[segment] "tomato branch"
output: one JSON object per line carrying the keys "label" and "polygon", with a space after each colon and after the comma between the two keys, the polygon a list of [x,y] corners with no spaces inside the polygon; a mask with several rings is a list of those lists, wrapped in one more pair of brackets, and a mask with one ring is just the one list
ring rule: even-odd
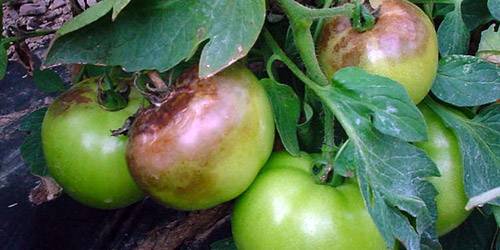
{"label": "tomato branch", "polygon": [[332,8],[314,9],[308,8],[300,4],[293,0],[277,0],[290,21],[294,38],[295,44],[307,70],[307,74],[318,84],[324,86],[330,83],[320,68],[315,51],[315,44],[314,39],[311,33],[311,27],[313,20],[321,18],[330,17],[341,15],[351,16],[354,8],[353,4],[346,4],[339,7]]}
{"label": "tomato branch", "polygon": [[[316,42],[322,29],[324,21],[324,18],[320,18],[317,22],[316,27],[314,33],[314,38],[315,42]],[[333,2],[333,0],[326,0],[323,6],[323,9],[326,9],[330,7]]]}
{"label": "tomato branch", "polygon": [[37,31],[27,32],[22,34],[18,36],[8,37],[2,39],[2,43],[5,45],[9,45],[12,43],[18,42],[24,40],[28,38],[43,36],[55,33],[57,31],[55,30],[35,30]]}

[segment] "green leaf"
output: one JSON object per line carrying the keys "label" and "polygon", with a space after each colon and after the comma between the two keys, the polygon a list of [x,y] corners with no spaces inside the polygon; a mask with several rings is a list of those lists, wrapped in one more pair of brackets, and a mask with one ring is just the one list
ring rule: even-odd
{"label": "green leaf", "polygon": [[115,20],[121,11],[129,4],[131,0],[115,0],[113,6],[113,8],[112,19]]}
{"label": "green leaf", "polygon": [[481,213],[476,209],[461,226],[446,235],[440,239],[444,249],[461,250],[482,250],[491,249],[494,244],[495,234],[497,229],[495,222],[491,216],[487,216]]}
{"label": "green leaf", "polygon": [[324,134],[321,119],[321,114],[323,111],[320,104],[316,111],[313,106],[306,102],[304,102],[303,106],[305,121],[297,125],[298,131],[298,135],[301,149],[308,152],[319,152],[321,149]]}
{"label": "green leaf", "polygon": [[434,9],[433,14],[434,18],[438,17],[439,16],[444,16],[449,13],[453,11],[454,11],[454,5],[450,4],[436,4],[435,6],[434,4]]}
{"label": "green leaf", "polygon": [[[389,79],[369,74],[358,68],[346,68],[337,72],[333,78],[335,86],[319,87],[315,90],[328,108],[332,111],[347,133],[354,149],[348,149],[353,155],[349,161],[355,160],[356,164],[346,164],[357,166],[356,172],[366,205],[379,230],[382,234],[388,246],[392,247],[398,238],[408,249],[435,248],[439,247],[433,223],[436,216],[436,211],[434,198],[437,193],[432,185],[424,178],[440,175],[435,165],[422,150],[398,138],[411,139],[425,138],[425,124],[422,116],[410,99],[401,85]],[[407,218],[406,213],[412,216],[411,220]]]}
{"label": "green leaf", "polygon": [[22,131],[29,132],[24,142],[21,146],[21,154],[23,158],[31,169],[31,171],[34,175],[43,176],[48,175],[48,169],[47,169],[43,152],[41,138],[41,128],[42,124],[47,108],[42,108],[36,111],[35,111],[24,117],[21,123],[20,130]]}
{"label": "green leaf", "polygon": [[460,8],[455,8],[455,10],[451,12],[447,13],[443,21],[440,25],[437,32],[438,40],[439,50],[442,56],[445,56],[455,54],[466,54],[468,50],[470,35],[469,31],[462,18]]}
{"label": "green leaf", "polygon": [[488,8],[491,14],[496,20],[500,20],[500,0],[488,0]]}
{"label": "green leaf", "polygon": [[227,238],[215,242],[211,244],[210,245],[210,250],[237,250],[236,246],[232,238]]}
{"label": "green leaf", "polygon": [[438,73],[432,88],[432,92],[440,99],[456,106],[474,106],[481,105],[493,102],[500,98],[500,70],[498,66],[476,57],[463,55],[453,55],[441,59],[439,63]]}
{"label": "green leaf", "polygon": [[115,20],[119,13],[129,4],[131,0],[103,0],[92,6],[79,15],[64,24],[57,32],[57,36],[62,36],[74,31],[78,30],[96,21],[100,18],[104,16],[111,10],[113,10],[112,16],[112,20]]}
{"label": "green leaf", "polygon": [[[471,120],[451,109],[440,105],[430,100],[425,101],[443,120],[448,127],[452,128],[459,141],[462,157],[464,164],[464,184],[466,193],[469,197],[473,197],[496,188],[500,186],[500,104],[494,104],[480,112],[476,117]],[[500,197],[489,202],[489,204],[500,205]]]}
{"label": "green leaf", "polygon": [[80,63],[112,65],[120,65],[130,72],[148,69],[155,69],[161,72],[170,69],[182,61],[190,58],[196,51],[199,45],[207,41],[202,51],[199,66],[199,73],[201,77],[208,77],[218,72],[246,55],[255,42],[263,25],[265,17],[265,0],[259,0],[252,1],[240,0],[202,1],[197,0],[175,1],[149,0],[151,1],[133,1],[123,9],[114,22],[106,16],[74,32],[68,34],[67,29],[55,39],[48,53],[45,65]]}
{"label": "green leaf", "polygon": [[388,78],[375,75],[369,74],[359,68],[350,67],[342,69],[336,73],[335,81],[337,85],[336,88],[344,92],[345,97],[338,101],[350,102],[352,105],[351,109],[356,112],[363,112],[369,114],[373,120],[373,124],[376,129],[385,134],[399,138],[406,141],[420,141],[426,139],[426,126],[421,113],[411,101],[405,89],[398,83]]}
{"label": "green leaf", "polygon": [[89,8],[79,15],[67,22],[57,31],[56,36],[62,36],[80,29],[96,21],[100,18],[107,14],[112,8],[115,0],[103,0]]}
{"label": "green leaf", "polygon": [[356,149],[353,143],[349,141],[341,148],[341,149],[338,153],[335,159],[335,173],[345,177],[352,177],[355,172],[356,172],[357,164],[355,156],[356,156]]}
{"label": "green leaf", "polygon": [[50,93],[64,91],[66,88],[62,79],[58,74],[53,71],[48,69],[42,71],[38,69],[36,69],[33,74],[33,78],[34,82],[38,89],[45,92]]}
{"label": "green leaf", "polygon": [[467,27],[470,32],[482,24],[487,23],[493,19],[488,9],[487,2],[489,0],[463,0],[461,4],[462,16],[463,20]]}
{"label": "green leaf", "polygon": [[274,119],[282,142],[286,150],[292,155],[297,156],[300,152],[297,134],[297,125],[300,114],[300,103],[299,99],[291,87],[287,85],[281,84],[271,79],[262,79],[260,82],[265,88],[271,103],[273,109]]}

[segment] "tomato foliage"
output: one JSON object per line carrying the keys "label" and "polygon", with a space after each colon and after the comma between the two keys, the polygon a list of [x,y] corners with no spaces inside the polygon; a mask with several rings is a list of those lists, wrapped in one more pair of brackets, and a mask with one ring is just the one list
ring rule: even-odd
{"label": "tomato foliage", "polygon": [[[437,192],[449,192],[431,184],[443,171],[438,160],[433,161],[433,155],[416,146],[433,141],[423,115],[414,104],[426,96],[422,103],[431,110],[447,130],[447,135],[454,135],[463,167],[463,185],[469,210],[476,210],[463,225],[450,233],[467,239],[465,246],[483,247],[491,245],[493,231],[491,226],[480,227],[485,237],[474,237],[469,232],[477,225],[491,225],[491,214],[500,222],[500,110],[498,102],[500,98],[500,47],[498,36],[499,1],[495,0],[405,0],[390,0],[372,1],[374,6],[358,1],[332,6],[332,0],[308,1],[312,6],[306,7],[301,1],[287,0],[266,1],[227,0],[217,1],[103,0],[64,25],[57,33],[44,62],[45,66],[77,63],[107,65],[99,74],[111,83],[106,87],[112,90],[116,73],[134,80],[134,84],[154,105],[158,105],[158,92],[166,96],[175,87],[178,74],[194,64],[198,65],[199,78],[209,79],[239,60],[247,63],[260,79],[260,83],[267,92],[279,138],[275,149],[282,148],[293,156],[315,153],[320,156],[315,160],[321,165],[319,183],[335,190],[356,180],[365,208],[388,248],[400,244],[409,249],[439,249],[443,246],[450,248],[449,237],[439,238],[436,228],[440,199]],[[342,50],[337,48],[354,48],[372,38],[379,42],[372,46],[396,45],[409,46],[413,43],[394,43],[397,25],[390,26],[378,15],[382,9],[403,2],[417,17],[410,14],[409,19],[427,24],[425,32],[416,25],[410,37],[432,46],[429,53],[413,53],[401,55],[405,50],[386,48],[386,53],[396,53],[395,59],[367,67],[359,50]],[[36,174],[47,174],[37,141],[40,137],[39,126],[33,126],[23,153]],[[339,16],[344,17],[345,25],[355,24],[348,32],[356,38],[332,41],[327,53],[320,52],[322,39],[337,39],[322,33],[333,31],[321,26]],[[61,91],[63,84],[50,84],[57,81],[52,73],[37,71],[40,85],[50,92]],[[346,64],[332,70],[320,63],[331,61],[329,56],[340,56]],[[392,31],[381,40],[369,36],[378,26]],[[378,49],[368,49],[365,54],[374,60],[383,56]],[[0,49],[0,74],[5,70],[5,51]],[[2,37],[3,47],[21,40],[17,38]],[[415,86],[417,77],[428,80],[425,86]],[[233,247],[232,241],[226,241],[213,248]],[[151,75],[152,70],[159,71],[163,84]],[[39,121],[44,109],[29,118]]]}

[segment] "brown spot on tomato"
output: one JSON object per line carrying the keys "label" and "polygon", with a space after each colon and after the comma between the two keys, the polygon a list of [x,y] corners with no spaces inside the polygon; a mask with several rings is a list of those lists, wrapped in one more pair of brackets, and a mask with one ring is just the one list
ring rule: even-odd
{"label": "brown spot on tomato", "polygon": [[326,63],[332,73],[342,67],[359,65],[362,60],[366,60],[373,62],[380,59],[389,60],[402,60],[401,55],[408,57],[422,54],[427,48],[428,43],[426,39],[430,31],[423,20],[427,18],[413,5],[401,0],[384,0],[381,5],[378,19],[376,24],[373,29],[362,33],[358,32],[352,28],[349,18],[342,16],[331,19],[324,24],[323,30],[318,44],[320,60],[321,60],[324,68]]}
{"label": "brown spot on tomato", "polygon": [[130,171],[141,188],[145,190],[159,190],[158,193],[167,192],[172,192],[187,199],[197,199],[206,196],[206,192],[214,192],[214,187],[212,170],[217,167],[212,160],[224,150],[224,141],[236,127],[241,126],[244,111],[249,104],[248,96],[250,92],[246,85],[228,79],[232,78],[215,76],[207,79],[199,79],[197,71],[197,67],[193,67],[178,78],[176,88],[160,106],[147,109],[140,113],[132,126],[126,156]]}
{"label": "brown spot on tomato", "polygon": [[53,115],[58,116],[62,114],[66,111],[73,105],[80,104],[84,104],[93,102],[93,99],[89,95],[95,94],[95,90],[94,90],[89,86],[82,86],[74,87],[61,95],[55,100],[53,105],[52,105],[50,110]]}

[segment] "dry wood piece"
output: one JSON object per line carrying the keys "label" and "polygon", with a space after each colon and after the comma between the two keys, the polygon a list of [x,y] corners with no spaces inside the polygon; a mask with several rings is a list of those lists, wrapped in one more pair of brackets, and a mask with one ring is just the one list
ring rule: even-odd
{"label": "dry wood piece", "polygon": [[148,234],[147,238],[140,242],[137,248],[141,250],[172,249],[176,249],[188,242],[195,243],[200,242],[200,238],[207,238],[211,232],[229,220],[229,215],[233,205],[229,203],[225,203],[214,208],[206,210],[191,212],[183,218],[171,222],[166,225],[160,226],[154,229]]}
{"label": "dry wood piece", "polygon": [[36,205],[39,205],[52,200],[56,199],[62,192],[62,188],[50,177],[46,177],[40,176],[40,182],[36,187],[31,190],[29,197],[30,202]]}

